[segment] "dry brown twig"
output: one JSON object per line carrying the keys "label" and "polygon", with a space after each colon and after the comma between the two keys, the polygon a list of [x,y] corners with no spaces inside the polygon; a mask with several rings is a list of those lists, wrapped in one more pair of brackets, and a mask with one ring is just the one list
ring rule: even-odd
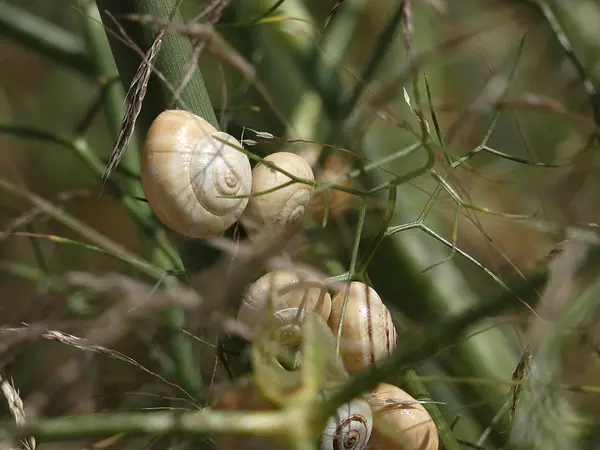
{"label": "dry brown twig", "polygon": [[[7,401],[8,406],[17,426],[21,426],[25,425],[25,414],[23,402],[18,392],[13,383],[9,381],[0,375],[0,388]],[[36,442],[35,438],[31,436],[24,439],[21,442],[25,449],[30,450],[36,450]]]}
{"label": "dry brown twig", "polygon": [[[113,171],[118,165],[135,130],[135,124],[140,112],[147,89],[147,85],[152,72],[151,68],[160,50],[165,32],[167,27],[165,26],[159,30],[153,42],[144,59],[138,68],[132,80],[125,99],[126,105],[126,111],[123,118],[119,134],[103,176],[104,180],[108,179]],[[180,5],[183,0],[179,0],[166,21],[166,25],[171,22]]]}
{"label": "dry brown twig", "polygon": [[[170,307],[180,307],[186,309],[198,309],[203,303],[202,298],[192,290],[181,286],[169,286],[158,291],[155,286],[118,274],[111,274],[99,276],[81,272],[67,274],[66,279],[70,284],[94,290],[100,293],[111,294],[119,298],[118,302],[104,313],[89,326],[90,331],[83,339],[87,346],[103,347],[124,337],[129,330],[132,321],[144,318]],[[30,395],[27,399],[27,404],[35,411],[39,411],[46,407],[51,398],[55,393],[79,379],[84,369],[81,358],[73,357],[58,369],[54,373],[40,390]],[[54,339],[59,339],[55,334]]]}
{"label": "dry brown twig", "polygon": [[[0,231],[0,241],[4,240],[19,228],[28,225],[32,223],[41,216],[44,217],[50,217],[41,207],[34,207],[12,220],[3,231]],[[90,198],[94,195],[88,190],[78,190],[76,191],[71,191],[60,193],[52,203],[57,204],[62,204],[73,200],[85,198]]]}
{"label": "dry brown twig", "polygon": [[26,335],[29,340],[33,337],[37,337],[51,341],[55,341],[78,349],[86,352],[90,352],[105,356],[128,363],[152,376],[157,378],[166,384],[178,390],[182,390],[179,386],[147,368],[130,357],[118,351],[99,345],[89,342],[89,340],[55,329],[50,329],[43,326],[30,326],[25,324],[23,327],[7,328],[0,328],[0,334],[4,335],[9,334],[16,334],[22,337]]}
{"label": "dry brown twig", "polygon": [[293,128],[283,113],[278,109],[265,84],[259,77],[256,70],[253,65],[249,62],[218,33],[212,24],[206,23],[195,23],[184,25],[173,24],[161,19],[151,16],[146,15],[128,14],[121,17],[144,25],[150,25],[159,26],[166,31],[185,36],[198,41],[203,41],[210,52],[232,67],[249,80],[251,84],[255,87],[281,122],[291,129]]}
{"label": "dry brown twig", "polygon": [[[107,294],[119,299],[117,303],[89,325],[90,332],[84,337],[74,341],[67,336],[53,333],[52,338],[79,345],[85,341],[85,348],[102,348],[121,338],[129,331],[132,321],[154,315],[165,308],[177,306],[192,311],[197,322],[196,326],[201,326],[222,333],[224,329],[238,335],[249,337],[248,331],[231,318],[230,311],[236,308],[245,287],[259,275],[267,262],[272,258],[281,254],[283,243],[287,242],[301,227],[300,223],[294,227],[284,230],[274,238],[273,230],[265,230],[264,236],[259,236],[257,243],[245,242],[229,248],[236,253],[234,259],[227,253],[220,261],[191,279],[192,284],[200,294],[194,290],[180,285],[167,285],[165,289],[157,290],[156,286],[119,274],[97,275],[82,272],[68,274],[65,278],[68,283],[77,287],[83,287],[102,294]],[[44,386],[27,398],[27,404],[35,411],[39,411],[46,407],[53,396],[60,390],[80,379],[84,364],[80,358],[73,357],[57,370]],[[191,330],[196,327],[190,324]]]}

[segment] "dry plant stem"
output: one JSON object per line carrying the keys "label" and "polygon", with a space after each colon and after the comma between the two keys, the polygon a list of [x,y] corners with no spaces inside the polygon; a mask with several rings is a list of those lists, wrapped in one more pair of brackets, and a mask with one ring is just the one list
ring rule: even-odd
{"label": "dry plant stem", "polygon": [[[141,283],[128,277],[115,274],[98,277],[84,273],[71,273],[66,277],[71,284],[89,289],[95,292],[106,292],[118,297],[120,301],[104,312],[89,325],[89,332],[83,337],[88,349],[94,346],[97,351],[99,345],[103,347],[122,339],[131,329],[132,323],[149,318],[156,317],[170,308],[177,307],[188,310],[198,309],[204,302],[193,290],[183,287],[176,288],[172,287],[168,290],[156,291],[154,286]],[[64,363],[49,376],[42,389],[28,396],[27,401],[28,406],[34,410],[43,410],[60,390],[75,383],[81,375],[81,357],[74,357]],[[188,392],[184,393],[193,401],[193,397]],[[75,343],[72,337],[68,339],[71,344]],[[55,334],[55,338],[63,339]]]}
{"label": "dry plant stem", "polygon": [[[0,376],[0,388],[8,404],[9,409],[14,419],[17,426],[25,426],[26,420],[23,402],[17,390],[13,384]],[[21,443],[26,450],[36,450],[36,442],[33,437],[29,437],[22,440]]]}
{"label": "dry plant stem", "polygon": [[0,179],[0,189],[24,200],[28,201],[45,213],[77,232],[81,235],[101,248],[126,261],[141,272],[156,280],[164,280],[167,272],[143,260],[132,254],[122,247],[111,241],[101,234],[93,230],[83,223],[67,214],[61,209],[56,207],[48,201],[29,192],[27,192],[3,179]]}
{"label": "dry plant stem", "polygon": [[[409,339],[379,366],[363,372],[323,403],[322,398],[316,393],[296,404],[292,403],[282,411],[259,413],[203,410],[198,412],[176,413],[171,412],[86,414],[64,418],[42,420],[19,427],[6,423],[0,424],[0,438],[34,435],[38,441],[51,441],[108,436],[121,433],[129,435],[183,434],[189,436],[202,436],[208,434],[230,433],[243,435],[278,436],[292,436],[295,429],[319,429],[327,418],[336,411],[339,406],[356,397],[371,387],[397,373],[400,368],[417,362],[432,355],[438,350],[461,335],[468,326],[490,315],[499,313],[510,304],[510,293],[488,301],[445,322],[425,335]],[[528,294],[544,280],[545,276],[539,274],[530,281],[521,283],[515,291],[521,295]],[[322,356],[314,355],[318,360]]]}
{"label": "dry plant stem", "polygon": [[[154,278],[169,282],[170,278],[165,277],[165,270],[174,269],[181,271],[183,267],[176,251],[171,248],[164,234],[156,228],[151,212],[147,206],[133,198],[141,192],[138,183],[126,182],[125,187],[128,194],[119,198],[145,233],[151,232],[151,239],[145,240],[154,252],[153,259],[158,268],[143,265],[147,263],[140,263],[134,255],[122,255],[120,250],[115,253],[126,258],[132,264]],[[92,70],[99,78],[104,79],[116,72],[104,32],[94,20],[98,15],[92,1],[82,0],[79,5],[83,9],[84,29],[89,52],[95,56]],[[169,322],[173,345],[172,354],[179,372],[179,377],[186,390],[193,392],[199,389],[200,378],[194,367],[190,342],[179,332],[183,322],[183,312],[176,310],[170,313]],[[72,150],[92,172],[100,177],[103,171],[102,163],[90,150],[82,138],[70,139],[66,137],[45,135],[32,129],[28,130],[22,129],[22,136],[56,141]],[[118,131],[123,109],[122,91],[115,85],[107,92],[105,109],[110,130],[114,134]],[[138,153],[131,152],[126,157],[127,168],[136,173]],[[33,30],[25,30],[30,32],[24,39],[28,42],[35,41],[36,36]],[[70,220],[69,216],[63,214],[61,210],[53,208],[56,217]],[[102,238],[93,242],[108,250],[110,246],[99,244]],[[89,230],[84,226],[75,229],[80,232]],[[43,46],[35,44],[34,48],[43,50]],[[6,131],[15,132],[10,126]],[[46,206],[52,208],[51,204],[45,202]],[[166,269],[161,271],[158,267]]]}
{"label": "dry plant stem", "polygon": [[[97,77],[103,80],[108,80],[119,76],[107,38],[105,30],[103,29],[99,12],[94,2],[90,0],[79,0],[79,5],[83,12],[84,16],[82,20],[84,35],[90,54],[94,55],[93,62]],[[104,92],[104,111],[107,124],[111,138],[116,139],[119,133],[121,121],[125,112],[123,101],[125,94],[122,84],[114,83]],[[130,151],[125,154],[122,164],[133,173],[139,174],[139,145],[135,136],[130,141],[129,145]],[[138,194],[143,196],[143,191],[138,183],[133,184],[130,180],[126,180],[126,190],[132,190]]]}
{"label": "dry plant stem", "polygon": [[[581,326],[585,319],[598,318],[598,293],[600,289],[595,263],[598,257],[589,251],[595,247],[586,242],[573,239],[567,235],[568,241],[561,252],[549,265],[549,277],[538,307],[548,322],[531,321],[528,331],[528,342],[530,342],[533,356],[529,366],[529,378],[541,384],[559,384],[563,370],[562,355],[567,337],[572,336],[575,329]],[[578,430],[564,425],[576,423],[578,414],[561,390],[548,390],[538,385],[522,391],[519,409],[512,422],[509,445],[519,448],[524,448],[531,445],[545,449],[578,448]],[[548,408],[556,408],[556,412],[548,416]]]}

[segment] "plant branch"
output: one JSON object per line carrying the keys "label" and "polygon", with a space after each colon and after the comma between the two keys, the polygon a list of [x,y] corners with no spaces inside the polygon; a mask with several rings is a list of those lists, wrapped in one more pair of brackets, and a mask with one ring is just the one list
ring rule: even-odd
{"label": "plant branch", "polygon": [[[188,37],[171,34],[164,37],[161,49],[154,63],[154,69],[162,74],[172,85],[177,86],[186,78],[186,67],[194,51]],[[96,0],[105,27],[113,30],[117,27],[111,17],[121,17],[125,15],[147,15],[162,19],[168,18],[176,2],[172,0],[165,1],[151,0],[125,0],[118,2],[110,0]],[[179,98],[189,111],[202,117],[218,129],[219,126],[202,76],[199,70],[195,70],[186,85],[180,92]],[[139,129],[146,131],[154,119],[158,114],[172,105],[172,92],[157,77],[151,77],[148,87],[145,102],[139,117]],[[111,33],[108,37],[117,66],[124,85],[127,89],[141,61],[140,56],[121,42]],[[154,27],[141,25],[130,21],[124,21],[120,26],[142,51],[146,51],[152,43],[157,32]],[[183,24],[182,16],[178,11],[173,18],[173,24]]]}
{"label": "plant branch", "polygon": [[0,439],[33,435],[39,442],[49,442],[104,437],[123,433],[129,436],[168,435],[185,434],[189,436],[204,436],[208,434],[230,434],[274,436],[280,434],[285,428],[288,418],[280,412],[226,412],[207,410],[195,412],[113,413],[80,414],[76,416],[40,420],[36,422],[30,422],[20,428],[8,422],[0,423]]}

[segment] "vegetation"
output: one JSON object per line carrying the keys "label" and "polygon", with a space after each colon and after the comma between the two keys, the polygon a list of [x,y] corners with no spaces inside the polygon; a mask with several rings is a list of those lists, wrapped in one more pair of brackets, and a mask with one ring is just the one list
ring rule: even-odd
{"label": "vegetation", "polygon": [[[533,0],[525,3],[506,0],[267,0],[0,1],[0,143],[2,215],[0,277],[4,316],[0,331],[0,385],[7,405],[0,433],[8,448],[213,448],[224,438],[219,448],[267,448],[275,444],[300,450],[316,448],[328,421],[339,408],[383,383],[399,386],[421,402],[437,426],[441,449],[595,449],[600,441],[598,311],[600,254],[597,168],[600,133],[600,8],[595,0]],[[239,140],[253,167],[274,151],[314,156],[315,181],[299,177],[291,180],[312,187],[312,206],[286,245],[272,238],[266,245],[252,244],[239,222],[217,238],[190,239],[164,226],[148,203],[140,179],[140,156],[147,131],[159,113],[167,109],[188,110]],[[309,268],[322,275],[333,292],[356,280],[373,287],[391,313],[399,338],[392,354],[362,372],[348,375],[339,364],[337,335],[319,317],[307,316],[297,354],[276,345],[270,326],[251,338],[235,318],[246,287],[266,272],[288,267]]]}

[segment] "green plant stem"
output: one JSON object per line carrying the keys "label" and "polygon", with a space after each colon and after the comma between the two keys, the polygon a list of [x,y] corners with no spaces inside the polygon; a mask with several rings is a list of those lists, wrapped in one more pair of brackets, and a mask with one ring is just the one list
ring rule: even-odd
{"label": "green plant stem", "polygon": [[205,410],[198,412],[184,412],[121,413],[117,412],[85,414],[60,418],[46,419],[29,423],[20,428],[9,422],[0,423],[0,438],[35,436],[39,442],[53,442],[86,438],[105,437],[123,433],[130,436],[167,435],[184,434],[190,436],[204,436],[210,434],[218,434],[229,433],[243,435],[251,435],[274,436],[282,434],[289,422],[288,417],[278,412],[227,412]]}
{"label": "green plant stem", "polygon": [[93,63],[86,50],[85,43],[77,36],[21,8],[12,5],[5,1],[0,1],[0,33],[20,44],[25,46],[50,59],[73,69],[88,77],[95,77]]}
{"label": "green plant stem", "polygon": [[[600,30],[598,26],[600,19],[600,5],[597,1],[589,0],[582,0],[575,2],[564,0],[534,0],[542,9],[543,13],[550,12],[564,34],[564,38],[568,40],[567,44],[581,63],[587,76],[593,84],[596,92],[600,92]],[[558,39],[563,39],[559,34]]]}
{"label": "green plant stem", "polygon": [[78,220],[65,213],[62,209],[55,206],[46,200],[31,193],[23,190],[5,180],[0,178],[0,189],[13,195],[28,201],[45,213],[77,232],[82,236],[113,255],[127,262],[141,272],[156,280],[161,280],[165,278],[165,271],[143,260],[132,254],[119,245],[111,241],[101,234],[90,228]]}
{"label": "green plant stem", "polygon": [[[119,184],[127,194],[127,198],[120,198],[127,210],[134,214],[139,225],[145,227],[147,232],[152,229],[152,239],[146,239],[146,244],[153,247],[157,244],[175,270],[184,270],[183,266],[176,250],[171,247],[163,233],[153,226],[152,212],[148,204],[135,200],[135,196],[143,199],[145,195],[139,180],[125,177]],[[80,5],[84,10],[85,14],[84,23],[84,34],[91,53],[95,55],[94,61],[98,76],[106,80],[118,75],[106,34],[101,24],[99,12],[93,1],[87,0],[80,0]],[[117,83],[113,84],[105,89],[105,117],[111,136],[115,142],[120,131],[120,123],[125,114],[124,93],[123,86]],[[139,160],[140,148],[136,136],[132,136],[121,163],[123,168],[130,173],[139,174]],[[102,165],[94,163],[94,174],[100,178],[103,174],[97,169]]]}
{"label": "green plant stem", "polygon": [[[98,9],[92,0],[80,0],[79,5],[83,11],[84,17],[82,21],[84,37],[90,54],[94,55],[93,64],[96,75],[103,80],[109,80],[119,76],[106,35]],[[112,139],[116,139],[120,131],[120,124],[125,112],[124,98],[125,94],[123,84],[113,83],[104,91],[104,110],[107,126]],[[139,147],[136,137],[132,136],[128,147],[134,151],[124,153],[123,164],[135,173],[139,173],[139,165],[137,152]]]}
{"label": "green plant stem", "polygon": [[[98,8],[89,0],[80,2],[86,10],[84,29],[90,50],[97,58],[96,68],[103,77],[109,77],[118,70],[123,84],[127,86],[141,59],[124,55],[120,42],[104,32],[95,21],[102,18],[104,25],[113,29],[114,25],[105,13],[107,8],[113,15],[125,13],[125,10],[114,11],[115,1],[109,5],[98,0]],[[134,198],[143,194],[140,184],[134,180],[127,180],[124,186],[127,196],[122,198],[123,205],[134,217],[147,235],[143,242],[152,253],[151,258],[155,264],[166,269],[184,271],[184,266],[175,249],[171,247],[164,232],[157,228],[152,212],[147,204],[139,202]],[[202,377],[195,363],[192,342],[183,335],[181,329],[185,327],[185,313],[179,309],[172,309],[167,312],[166,322],[171,352],[177,375],[182,387],[192,395],[197,395],[201,392]],[[125,113],[123,102],[124,97],[123,86],[115,85],[107,94],[105,111],[110,130],[115,141]],[[146,109],[147,114],[141,114],[141,129],[146,130],[156,115],[167,107],[166,96],[161,101],[157,93],[166,94],[157,84],[153,89],[149,89],[146,104],[155,107]],[[171,82],[176,76],[174,70],[166,71],[165,67],[172,69],[178,64],[169,60],[169,50],[177,54],[178,45],[182,45],[179,38],[172,40],[167,37],[163,46],[163,52],[156,62],[156,66]],[[134,140],[129,146],[129,151],[125,153],[123,164],[126,169],[139,174],[139,150]],[[120,8],[128,6],[132,8],[129,12],[160,14],[160,11],[136,11],[137,3],[151,4],[156,3],[157,8],[168,8],[170,2],[124,2],[117,3]],[[144,52],[149,45],[143,45],[147,41],[152,42],[154,32],[149,32],[144,35],[144,41],[136,40]],[[192,77],[189,87],[198,89],[202,92],[206,92],[203,82],[199,84],[197,77]],[[182,95],[193,98],[188,88]],[[204,117],[210,121],[210,114],[200,113]],[[117,56],[113,61],[111,53]],[[198,104],[205,107],[205,101]],[[164,281],[169,284],[169,277]],[[101,17],[99,10],[105,14]]]}
{"label": "green plant stem", "polygon": [[[154,63],[154,68],[161,73],[173,86],[179,86],[186,73],[186,68],[193,50],[189,38],[168,33],[163,39],[161,50]],[[124,0],[117,2],[110,0],[96,0],[104,26],[114,30],[116,26],[108,13],[118,19],[119,15],[128,14],[148,15],[162,19],[167,18],[176,4],[175,0]],[[185,88],[181,91],[180,100],[186,109],[204,118],[218,129],[219,125],[200,71],[195,70]],[[165,109],[172,107],[172,93],[154,74],[150,80],[146,97],[137,125],[139,130],[147,130],[156,116]],[[109,33],[108,37],[114,58],[126,90],[143,58]],[[140,25],[132,21],[122,21],[121,25],[129,38],[133,40],[142,51],[146,52],[152,43],[158,31],[153,27]],[[179,12],[174,15],[173,23],[182,25],[183,19]]]}
{"label": "green plant stem", "polygon": [[597,1],[584,0],[576,2],[570,2],[562,0],[533,0],[539,7],[566,54],[573,64],[580,77],[584,88],[589,96],[596,127],[596,135],[600,140],[600,30],[597,24],[600,23],[600,6]]}
{"label": "green plant stem", "polygon": [[[428,323],[437,318],[449,317],[475,305],[478,301],[453,262],[449,261],[435,270],[435,274],[424,277],[420,272],[421,268],[431,265],[432,260],[437,261],[446,256],[430,239],[411,236],[409,241],[399,234],[386,237],[371,260],[367,275],[372,281],[374,287],[385,301],[407,314],[411,319]],[[500,330],[491,330],[484,335],[480,335],[459,344],[449,352],[453,355],[442,359],[441,364],[445,371],[455,375],[472,374],[485,378],[500,374],[514,363],[509,343]],[[319,62],[324,56],[310,52],[313,35],[287,35],[288,52],[307,55],[311,63],[307,63],[307,57],[298,58],[296,68],[303,71],[310,88],[320,95],[320,105],[317,98],[304,109],[317,117],[323,122],[322,116],[337,117],[340,98],[351,98],[341,91],[339,81],[332,80],[330,76],[316,76],[328,66]],[[332,126],[331,134],[314,132],[310,138],[336,144],[359,151],[371,161],[383,164],[399,143],[386,141],[383,132],[369,137],[368,145],[364,144],[366,139],[355,142],[338,142],[341,134]],[[466,404],[473,399],[466,394],[472,394],[480,398],[491,398],[490,402],[476,418],[484,428],[500,407],[493,401],[507,394],[502,386],[469,387],[468,392],[460,392]],[[411,195],[402,195],[403,188],[399,187],[398,199],[393,214],[396,220],[411,221],[418,213],[418,206],[410,203]],[[364,177],[367,193],[389,185],[389,176],[375,169]],[[386,52],[397,47],[385,36],[379,42],[372,61],[365,73],[370,76],[376,72],[378,63]],[[385,167],[399,173],[407,173],[408,159],[415,158],[408,155],[395,163],[387,162]],[[401,16],[399,12],[390,22],[385,34],[390,37],[398,27]],[[279,54],[271,55],[269,70],[279,71]],[[303,125],[300,129],[309,130],[314,121],[299,117],[293,121]],[[272,40],[286,34],[282,26],[273,25]],[[424,144],[415,142],[410,148],[413,152]],[[433,162],[431,151],[428,151],[429,162]],[[254,4],[263,5],[262,0],[255,0]],[[426,165],[421,173],[428,171]],[[320,113],[314,113],[322,107]],[[339,117],[340,122],[346,118]],[[291,0],[290,5],[297,3]]]}
{"label": "green plant stem", "polygon": [[[256,412],[202,410],[198,412],[189,412],[106,413],[84,414],[70,417],[42,420],[17,427],[11,423],[0,423],[0,438],[34,436],[40,441],[55,441],[80,438],[103,437],[121,433],[129,435],[151,435],[184,434],[190,436],[200,436],[225,433],[267,436],[292,436],[295,427],[320,427],[341,405],[358,396],[377,383],[393,376],[402,367],[431,356],[434,352],[460,336],[470,325],[492,314],[497,314],[506,309],[513,294],[506,293],[460,314],[423,334],[407,340],[404,345],[400,346],[380,365],[359,374],[344,387],[324,402],[320,396],[314,396],[315,405],[308,401],[299,405],[291,405],[282,411],[266,412]],[[530,293],[546,279],[545,273],[540,273],[527,282],[521,282],[515,290],[517,295],[525,296]]]}
{"label": "green plant stem", "polygon": [[[422,405],[429,413],[436,425],[442,444],[446,450],[460,450],[460,446],[453,436],[449,425],[435,403],[426,403]],[[425,387],[414,370],[408,370],[405,375],[405,379],[411,395],[417,399],[427,398],[431,398]]]}
{"label": "green plant stem", "polygon": [[[116,71],[103,29],[98,32],[99,24],[93,22],[98,16],[92,2],[81,2],[85,17],[84,25],[85,37],[92,53],[97,56],[92,64],[87,67],[87,71],[105,81],[111,77]],[[179,374],[185,389],[193,392],[199,385],[200,378],[192,366],[191,345],[181,337],[180,329],[183,324],[183,314],[179,311],[172,311],[169,322],[173,347],[173,358],[179,361]],[[73,139],[56,135],[44,134],[23,126],[19,131],[13,127],[7,127],[7,131],[24,136],[54,141],[71,149],[96,176],[101,177],[103,170],[103,164],[90,150],[85,139]],[[62,50],[53,38],[60,37],[60,30],[53,34],[52,30],[44,29],[44,24],[35,25],[35,17],[29,17],[25,13],[22,17],[29,20],[18,24],[27,23],[32,26],[18,28],[23,32],[16,38],[40,52],[45,52],[48,42],[56,44],[57,49],[51,49],[47,52],[52,55]],[[151,212],[147,206],[133,198],[142,193],[139,183],[129,182],[125,187],[128,195],[119,198],[136,221],[146,232],[155,228]],[[123,90],[121,86],[113,85],[107,88],[105,110],[109,127],[114,138],[118,132],[124,111],[123,102]],[[183,267],[177,253],[170,245],[162,232],[154,230],[153,247],[159,246],[159,250],[152,260],[160,267],[182,271]],[[138,153],[129,151],[124,160],[124,167],[136,174]],[[46,42],[35,32],[39,30],[46,30],[50,41]],[[15,16],[8,13],[4,18],[12,20]],[[57,59],[62,60],[60,54]],[[131,143],[135,145],[135,138]]]}

